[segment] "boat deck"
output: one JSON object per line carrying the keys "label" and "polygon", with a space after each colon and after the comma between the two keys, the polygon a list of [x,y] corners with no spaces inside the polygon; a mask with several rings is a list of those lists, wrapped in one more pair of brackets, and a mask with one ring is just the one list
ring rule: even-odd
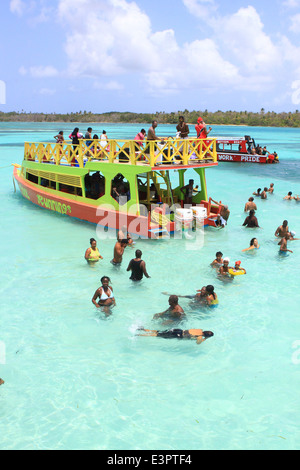
{"label": "boat deck", "polygon": [[96,140],[90,141],[80,140],[80,144],[75,146],[70,143],[25,143],[24,160],[50,164],[84,168],[90,162],[103,164],[108,163],[145,167],[154,170],[158,167],[163,170],[176,169],[188,169],[186,168],[217,166],[216,139],[199,140],[197,139],[185,139],[183,140],[170,138],[164,141],[146,141],[142,146],[133,140],[108,140],[103,147],[103,142]]}

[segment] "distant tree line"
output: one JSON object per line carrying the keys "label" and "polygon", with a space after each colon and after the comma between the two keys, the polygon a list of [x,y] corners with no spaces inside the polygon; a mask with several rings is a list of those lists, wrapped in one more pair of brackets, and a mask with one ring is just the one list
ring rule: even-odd
{"label": "distant tree line", "polygon": [[196,124],[198,117],[202,116],[207,123],[217,125],[234,125],[257,126],[282,127],[292,127],[296,128],[300,127],[300,114],[298,110],[294,112],[283,112],[279,113],[271,112],[267,112],[262,108],[260,112],[255,113],[246,111],[224,111],[209,112],[208,110],[200,111],[189,111],[187,110],[168,113],[164,112],[148,113],[116,112],[110,112],[98,114],[85,111],[80,111],[76,113],[59,114],[53,113],[48,114],[44,113],[8,112],[0,112],[0,122],[7,122],[11,121],[18,122],[82,122],[87,123],[91,122],[128,123],[150,123],[155,120],[162,124],[176,124],[180,115],[184,116],[187,123]]}

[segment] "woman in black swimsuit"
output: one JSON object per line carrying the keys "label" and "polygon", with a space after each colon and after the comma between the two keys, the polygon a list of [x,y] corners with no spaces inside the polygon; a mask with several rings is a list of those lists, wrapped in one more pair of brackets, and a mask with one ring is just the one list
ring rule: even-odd
{"label": "woman in black swimsuit", "polygon": [[169,339],[169,338],[186,339],[195,339],[198,345],[203,342],[208,338],[214,336],[214,333],[210,331],[204,331],[201,329],[191,329],[187,330],[177,329],[173,329],[162,331],[153,330],[149,330],[142,328],[141,330],[146,334],[139,334],[139,336],[152,336],[164,338]]}

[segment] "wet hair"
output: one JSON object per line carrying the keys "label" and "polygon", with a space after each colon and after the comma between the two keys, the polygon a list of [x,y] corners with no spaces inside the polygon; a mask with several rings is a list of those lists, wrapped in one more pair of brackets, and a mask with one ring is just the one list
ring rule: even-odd
{"label": "wet hair", "polygon": [[288,195],[291,196],[292,194],[291,190],[289,193],[288,191]]}
{"label": "wet hair", "polygon": [[249,214],[250,216],[255,214],[255,212],[252,208],[252,210],[250,210]]}
{"label": "wet hair", "polygon": [[102,284],[104,280],[107,279],[109,283],[110,282],[111,282],[110,278],[107,276],[103,276],[100,281],[101,281]]}
{"label": "wet hair", "polygon": [[206,287],[206,291],[208,295],[213,295],[214,297],[214,299],[216,299],[216,295],[214,291],[214,286],[212,285],[207,285]]}
{"label": "wet hair", "polygon": [[219,256],[223,256],[223,253],[219,251],[219,252],[216,253],[216,258]]}
{"label": "wet hair", "polygon": [[169,299],[171,302],[172,303],[178,304],[178,296],[176,295],[171,295],[169,298]]}
{"label": "wet hair", "polygon": [[261,192],[261,188],[258,188],[257,191],[257,193],[260,193]]}
{"label": "wet hair", "polygon": [[91,245],[94,241],[95,242],[97,241],[93,238],[90,239],[90,243]]}
{"label": "wet hair", "polygon": [[285,226],[289,225],[288,224],[288,221],[286,220],[284,220],[282,225]]}
{"label": "wet hair", "polygon": [[124,244],[128,244],[128,239],[122,239],[118,241],[122,244],[123,243]]}
{"label": "wet hair", "polygon": [[208,338],[214,336],[214,333],[211,331],[203,331],[203,337]]}
{"label": "wet hair", "polygon": [[141,258],[142,254],[142,251],[140,250],[136,250],[135,254],[137,258]]}
{"label": "wet hair", "polygon": [[264,191],[268,191],[268,188],[266,187],[264,187]]}
{"label": "wet hair", "polygon": [[254,198],[253,197],[250,197],[248,201],[252,201],[250,202],[254,201]]}
{"label": "wet hair", "polygon": [[256,241],[256,237],[252,239],[251,238],[250,245],[251,246],[255,245],[254,244],[255,239]]}

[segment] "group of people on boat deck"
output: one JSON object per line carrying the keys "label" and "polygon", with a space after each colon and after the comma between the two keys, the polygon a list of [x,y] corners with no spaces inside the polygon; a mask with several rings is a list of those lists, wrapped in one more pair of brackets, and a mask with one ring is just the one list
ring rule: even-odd
{"label": "group of people on boat deck", "polygon": [[[88,127],[85,135],[79,132],[79,128],[77,126],[69,136],[69,138],[72,142],[73,148],[75,151],[81,139],[84,139],[87,146],[89,147],[94,140],[99,140],[98,134],[92,135],[93,129]],[[158,141],[165,140],[156,135],[156,129],[158,125],[158,121],[154,120],[147,132],[142,128],[140,132],[138,132],[134,139],[138,146],[142,147],[145,140],[150,141]],[[190,132],[188,124],[185,121],[184,116],[180,116],[178,124],[176,127],[176,138],[181,139],[187,139]],[[198,139],[206,139],[212,129],[210,126],[208,129],[202,117],[199,117],[195,126],[196,135]],[[100,145],[107,148],[107,142],[108,140],[106,131],[103,129],[100,139]],[[59,131],[54,137],[57,143],[62,144],[65,142],[64,133],[63,131]]]}

